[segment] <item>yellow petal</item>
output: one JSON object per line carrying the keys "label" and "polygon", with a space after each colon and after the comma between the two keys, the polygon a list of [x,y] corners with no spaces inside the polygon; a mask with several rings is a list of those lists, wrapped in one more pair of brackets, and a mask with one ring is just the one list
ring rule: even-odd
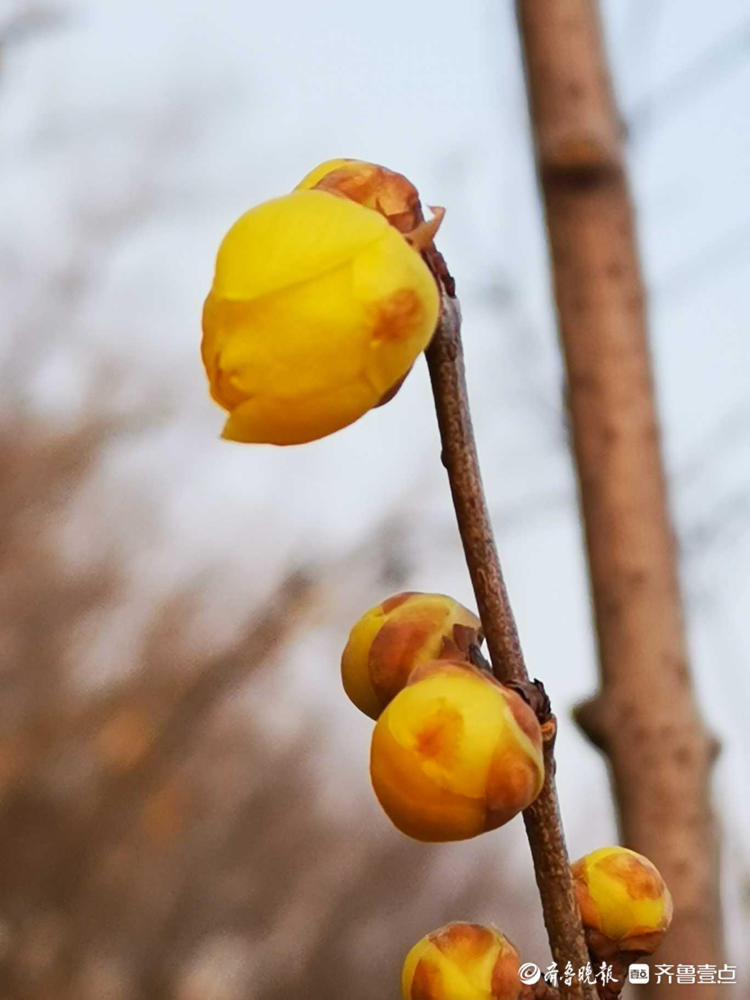
{"label": "yellow petal", "polygon": [[242,403],[231,411],[222,433],[222,438],[245,443],[266,443],[285,445],[304,443],[321,438],[352,423],[371,407],[372,391],[365,383],[353,383],[348,385],[316,395],[287,399],[259,395]]}
{"label": "yellow petal", "polygon": [[376,212],[366,210],[355,203],[326,192],[300,190],[260,204],[243,215],[231,228],[222,242],[217,257],[213,292],[219,298],[245,300],[264,295],[317,276],[352,259],[361,248],[376,239],[389,228],[386,220]]}
{"label": "yellow petal", "polygon": [[245,214],[228,233],[218,253],[215,280],[204,307],[202,354],[213,398],[230,412],[223,436],[240,441],[292,444],[319,438],[349,424],[376,405],[403,378],[432,335],[440,308],[437,285],[420,255],[376,212],[328,192],[302,190],[261,205]]}

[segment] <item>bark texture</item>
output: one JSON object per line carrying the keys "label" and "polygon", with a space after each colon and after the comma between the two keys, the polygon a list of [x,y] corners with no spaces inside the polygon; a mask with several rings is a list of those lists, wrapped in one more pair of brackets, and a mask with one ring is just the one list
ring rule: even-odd
{"label": "bark texture", "polygon": [[[567,373],[568,400],[597,631],[601,678],[601,693],[578,709],[580,726],[609,758],[623,842],[654,860],[674,895],[675,923],[657,954],[658,963],[717,963],[722,955],[716,831],[710,803],[710,772],[716,746],[701,721],[690,678],[677,573],[676,549],[670,522],[648,348],[644,294],[617,114],[594,0],[516,0],[533,129],[547,224],[558,319]],[[651,985],[663,1000],[673,991],[684,999],[694,987]],[[700,986],[702,998],[710,995],[712,986]]]}
{"label": "bark texture", "polygon": [[[444,295],[440,323],[426,352],[442,445],[442,460],[448,475],[457,521],[495,676],[502,682],[528,683],[528,676],[494,540],[482,483],[465,382],[458,302],[450,295]],[[544,743],[545,781],[541,794],[523,813],[551,951],[561,970],[569,961],[577,969],[586,964],[587,951],[575,896],[555,786],[554,725],[554,716],[547,727],[550,737]],[[591,988],[575,979],[569,986],[559,985],[562,998],[586,998],[592,995]]]}

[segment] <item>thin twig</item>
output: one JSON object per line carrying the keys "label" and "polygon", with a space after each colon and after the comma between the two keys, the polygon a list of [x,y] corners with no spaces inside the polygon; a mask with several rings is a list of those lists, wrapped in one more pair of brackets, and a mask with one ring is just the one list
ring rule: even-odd
{"label": "thin twig", "polygon": [[[457,301],[445,294],[440,323],[426,354],[429,369],[442,445],[442,461],[447,471],[459,529],[495,676],[502,682],[529,683],[528,676],[496,549],[482,484],[466,388],[460,332],[460,315]],[[559,967],[571,962],[576,969],[586,966],[588,955],[574,893],[555,788],[553,738],[545,740],[545,782],[540,797],[523,813],[552,954]],[[561,986],[561,995],[565,997],[591,996],[588,988],[575,980],[569,987]]]}

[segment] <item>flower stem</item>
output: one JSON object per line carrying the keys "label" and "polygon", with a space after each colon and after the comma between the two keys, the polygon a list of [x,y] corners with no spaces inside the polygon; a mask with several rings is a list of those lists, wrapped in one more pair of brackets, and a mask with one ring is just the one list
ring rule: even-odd
{"label": "flower stem", "polygon": [[[442,462],[447,471],[460,535],[495,676],[502,682],[528,683],[529,679],[496,548],[483,488],[466,387],[460,329],[460,313],[457,300],[444,293],[440,323],[426,352],[442,446]],[[554,780],[554,729],[552,725],[549,739],[545,740],[545,783],[539,798],[523,813],[552,954],[561,969],[570,961],[576,970],[586,965],[589,958],[573,888]],[[569,988],[561,984],[562,997],[582,997],[591,995],[585,985],[575,979]]]}

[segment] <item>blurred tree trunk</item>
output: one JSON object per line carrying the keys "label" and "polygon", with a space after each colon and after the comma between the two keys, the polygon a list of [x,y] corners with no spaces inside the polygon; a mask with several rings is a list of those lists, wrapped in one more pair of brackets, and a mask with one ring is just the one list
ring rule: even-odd
{"label": "blurred tree trunk", "polygon": [[[598,639],[602,691],[578,710],[580,726],[609,758],[623,841],[655,861],[674,894],[675,924],[658,953],[659,963],[716,963],[721,955],[717,844],[709,788],[714,743],[701,722],[689,676],[674,543],[669,517],[647,340],[644,298],[620,134],[595,0],[516,0],[540,180],[545,206],[559,327],[566,364],[570,414]],[[684,1000],[688,986],[655,986],[662,998],[677,989]]]}

